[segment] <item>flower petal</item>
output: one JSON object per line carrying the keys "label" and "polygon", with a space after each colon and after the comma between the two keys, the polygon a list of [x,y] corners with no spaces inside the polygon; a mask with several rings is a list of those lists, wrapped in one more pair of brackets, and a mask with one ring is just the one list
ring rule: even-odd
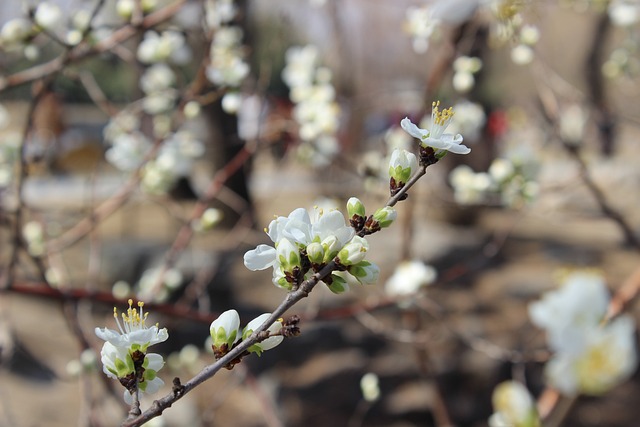
{"label": "flower petal", "polygon": [[246,267],[250,270],[254,271],[259,270],[263,270],[275,264],[276,258],[276,249],[270,246],[266,245],[258,245],[256,249],[246,252],[244,256],[244,263]]}
{"label": "flower petal", "polygon": [[418,126],[411,122],[411,120],[406,117],[401,121],[401,127],[408,133],[415,138],[422,140],[428,136],[429,132],[419,128]]}

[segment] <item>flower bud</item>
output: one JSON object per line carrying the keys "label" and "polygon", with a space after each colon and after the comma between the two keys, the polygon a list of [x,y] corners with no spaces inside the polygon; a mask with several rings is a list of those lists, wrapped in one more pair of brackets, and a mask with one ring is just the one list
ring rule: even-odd
{"label": "flower bud", "polygon": [[392,207],[386,206],[379,209],[373,214],[373,219],[378,222],[381,228],[389,227],[392,223],[397,217],[397,213]]}
{"label": "flower bud", "polygon": [[[279,334],[282,328],[282,321],[275,321],[267,330],[272,336],[260,342],[256,343],[249,348],[247,352],[259,354],[257,355],[260,356],[262,352],[273,348],[280,344],[283,341],[284,337],[280,335],[274,335]],[[268,319],[271,313],[264,313],[251,321],[244,329],[242,335],[243,339],[246,339]]]}
{"label": "flower bud", "polygon": [[335,272],[331,274],[331,283],[327,285],[330,291],[336,294],[340,294],[345,292],[349,290],[349,286],[347,280]]}
{"label": "flower bud", "polygon": [[308,258],[312,263],[317,264],[322,264],[324,257],[325,253],[322,244],[317,242],[313,242],[306,246],[306,250]]}
{"label": "flower bud", "polygon": [[300,252],[297,246],[289,241],[288,239],[284,238],[277,243],[276,251],[277,257],[278,262],[282,268],[286,272],[291,272],[297,267],[301,266]]}
{"label": "flower bud", "polygon": [[349,220],[355,216],[362,217],[366,216],[365,215],[365,207],[359,199],[355,197],[351,197],[347,203],[347,211]]}
{"label": "flower bud", "polygon": [[380,271],[379,267],[375,264],[369,261],[364,260],[359,263],[355,265],[349,266],[347,271],[352,275],[362,284],[371,284],[376,283],[379,277]]}
{"label": "flower bud", "polygon": [[418,161],[416,156],[412,153],[402,149],[395,149],[391,156],[389,167],[389,176],[395,180],[397,184],[406,183],[413,174],[418,169]]}
{"label": "flower bud", "polygon": [[213,342],[212,345],[215,351],[223,346],[226,346],[226,350],[221,353],[226,353],[240,338],[239,328],[240,324],[239,316],[237,311],[232,309],[224,312],[215,320],[210,324],[210,333]]}
{"label": "flower bud", "polygon": [[338,256],[340,263],[346,266],[350,266],[359,263],[363,261],[369,248],[368,242],[363,238],[358,236],[354,236],[350,242],[348,243],[339,251]]}
{"label": "flower bud", "polygon": [[341,248],[341,243],[335,235],[331,235],[322,240],[321,244],[324,250],[324,257],[323,262],[328,262],[336,256]]}

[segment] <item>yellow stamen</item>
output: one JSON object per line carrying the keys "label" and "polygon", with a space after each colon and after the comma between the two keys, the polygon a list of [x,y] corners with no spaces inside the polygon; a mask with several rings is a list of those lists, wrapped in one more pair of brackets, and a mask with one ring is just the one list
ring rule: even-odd
{"label": "yellow stamen", "polygon": [[454,115],[454,111],[453,111],[452,107],[439,111],[440,101],[434,101],[432,104],[432,117],[434,125],[444,126],[451,120]]}

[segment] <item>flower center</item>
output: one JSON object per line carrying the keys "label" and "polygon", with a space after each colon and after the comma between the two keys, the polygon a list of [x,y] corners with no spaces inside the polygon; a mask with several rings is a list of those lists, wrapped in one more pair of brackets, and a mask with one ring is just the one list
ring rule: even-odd
{"label": "flower center", "polygon": [[453,118],[454,114],[452,107],[447,108],[440,111],[440,101],[434,101],[432,104],[432,126],[430,130],[430,137],[435,138],[439,138],[442,134]]}
{"label": "flower center", "polygon": [[140,301],[137,303],[138,309],[133,307],[133,299],[128,300],[129,307],[126,313],[122,313],[122,325],[118,317],[117,308],[114,307],[114,317],[119,329],[122,334],[127,334],[136,330],[146,329],[145,322],[148,314],[143,311],[144,302]]}

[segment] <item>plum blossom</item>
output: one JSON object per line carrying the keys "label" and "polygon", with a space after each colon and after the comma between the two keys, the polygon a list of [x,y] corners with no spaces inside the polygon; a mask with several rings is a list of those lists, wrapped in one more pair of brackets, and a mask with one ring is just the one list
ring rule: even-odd
{"label": "plum blossom", "polygon": [[[375,282],[379,275],[379,267],[365,259],[369,243],[362,237],[356,235],[356,230],[347,224],[342,213],[337,210],[325,211],[316,207],[312,218],[304,208],[298,208],[285,217],[276,217],[265,231],[275,246],[262,244],[244,254],[244,263],[247,268],[254,271],[273,267],[273,284],[289,291],[302,279],[306,279],[332,261],[339,263],[345,271],[334,272],[323,281],[333,292],[340,293],[348,290],[348,282],[366,284]],[[391,208],[380,208],[370,219],[377,229],[390,225],[396,217],[396,212]],[[353,210],[359,202],[353,197],[350,201]]]}
{"label": "plum blossom", "polygon": [[101,351],[101,361],[103,365],[103,371],[108,377],[119,380],[127,388],[124,392],[124,401],[129,404],[134,403],[133,394],[139,392],[152,394],[157,391],[164,383],[161,379],[157,377],[157,372],[164,366],[164,359],[158,354],[147,352],[148,347],[166,340],[169,336],[166,328],[159,329],[157,325],[147,327],[145,323],[148,313],[144,313],[142,301],[137,303],[138,309],[133,307],[133,301],[129,299],[129,307],[126,314],[122,312],[122,320],[118,319],[117,309],[114,308],[114,315],[119,331],[106,328],[95,328],[96,335],[105,341]]}
{"label": "plum blossom", "polygon": [[108,342],[117,347],[123,347],[132,350],[139,350],[144,352],[150,346],[167,340],[168,334],[166,327],[161,329],[155,324],[148,328],[145,322],[148,314],[143,311],[144,302],[138,302],[138,309],[133,308],[133,302],[130,298],[127,313],[122,313],[122,322],[118,318],[117,308],[114,308],[114,317],[118,327],[118,331],[107,328],[95,328],[95,332],[98,337]]}
{"label": "plum blossom", "polygon": [[602,394],[631,376],[637,366],[637,356],[635,346],[635,327],[633,319],[628,315],[623,315],[606,324],[602,324],[609,302],[609,297],[603,278],[597,274],[585,272],[577,272],[568,276],[561,288],[545,294],[542,299],[529,305],[529,315],[535,325],[545,330],[550,347],[555,353],[545,367],[545,373],[548,381],[563,394],[571,396],[581,393],[592,395]]}
{"label": "plum blossom", "polygon": [[436,278],[436,271],[432,266],[428,265],[421,261],[417,260],[399,262],[394,272],[389,278],[385,285],[385,291],[388,295],[401,297],[413,294],[423,287],[434,282]]}
{"label": "plum blossom", "polygon": [[441,157],[445,155],[448,151],[458,154],[468,154],[471,150],[467,146],[461,144],[463,140],[462,135],[445,134],[444,132],[451,121],[454,114],[452,108],[450,108],[440,111],[439,106],[439,101],[432,104],[432,108],[431,123],[428,130],[419,128],[406,117],[401,121],[401,127],[409,134],[415,138],[419,139],[422,147],[430,147],[437,150],[436,156]]}

